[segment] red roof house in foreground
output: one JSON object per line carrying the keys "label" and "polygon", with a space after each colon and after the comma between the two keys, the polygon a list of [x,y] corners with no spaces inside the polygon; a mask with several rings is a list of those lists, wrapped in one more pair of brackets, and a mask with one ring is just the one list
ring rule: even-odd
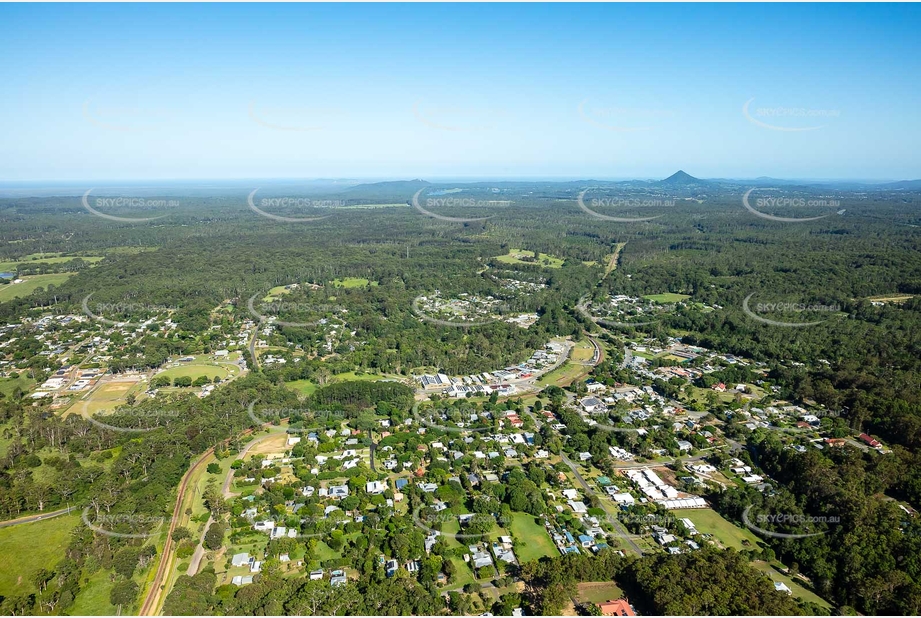
{"label": "red roof house in foreground", "polygon": [[629,603],[625,598],[616,600],[612,600],[599,604],[602,615],[609,616],[636,616],[636,615]]}

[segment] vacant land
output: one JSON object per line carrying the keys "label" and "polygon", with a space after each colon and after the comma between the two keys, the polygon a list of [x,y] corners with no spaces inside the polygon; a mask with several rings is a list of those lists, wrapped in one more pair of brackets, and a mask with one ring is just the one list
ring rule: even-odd
{"label": "vacant land", "polygon": [[[895,295],[891,296],[869,297],[868,296],[867,300],[872,302],[889,303],[902,303],[915,297],[912,295]],[[0,270],[2,270],[1,266]]]}
{"label": "vacant land", "polygon": [[0,379],[0,393],[6,396],[10,396],[17,387],[26,393],[35,383],[28,375],[27,373],[21,373],[15,378],[4,378]]}
{"label": "vacant land", "polygon": [[0,596],[7,597],[25,595],[37,592],[33,582],[34,576],[41,569],[52,570],[65,556],[65,549],[68,544],[71,532],[80,521],[80,514],[73,514],[31,523],[17,525],[0,529],[0,554],[15,563],[15,568],[0,568]]}
{"label": "vacant land", "polygon": [[536,259],[533,251],[518,249],[511,249],[507,254],[500,256],[496,256],[497,260],[503,263],[510,264],[535,264],[549,268],[561,268],[565,260],[543,253],[539,253]]}
{"label": "vacant land", "polygon": [[581,362],[586,362],[591,360],[594,355],[594,347],[590,340],[584,340],[577,343],[573,349],[570,357],[572,361]]}
{"label": "vacant land", "polygon": [[47,289],[50,285],[59,286],[76,273],[54,273],[56,274],[34,275],[23,277],[22,283],[11,283],[0,286],[0,302],[23,297],[30,295],[33,291],[39,288]]}
{"label": "vacant land", "polygon": [[741,528],[724,518],[713,509],[688,509],[680,514],[691,520],[699,532],[703,534],[712,534],[722,545],[739,550],[757,548],[760,540],[749,530]]}
{"label": "vacant land", "polygon": [[545,556],[556,556],[558,552],[556,548],[543,525],[531,515],[519,512],[514,512],[509,528],[515,538],[523,543],[515,549],[519,562],[523,563],[539,559]]}
{"label": "vacant land", "polygon": [[753,561],[752,566],[760,570],[770,577],[774,581],[780,581],[786,584],[793,592],[793,596],[804,600],[813,602],[823,607],[827,608],[831,607],[829,603],[808,589],[801,585],[798,581],[787,576],[777,571],[775,567],[763,561]]}
{"label": "vacant land", "polygon": [[310,396],[319,388],[318,385],[311,381],[306,379],[298,380],[285,383],[285,386],[305,396]]}
{"label": "vacant land", "polygon": [[101,261],[104,258],[100,256],[85,256],[39,257],[34,255],[32,256],[27,256],[20,260],[4,261],[0,262],[0,272],[15,272],[17,266],[21,264],[32,266],[39,264],[53,264],[64,263],[76,259],[80,259],[87,262],[94,263]]}
{"label": "vacant land", "polygon": [[[74,601],[74,605],[69,608],[70,615],[78,616],[83,615],[115,615],[119,609],[110,604],[110,593],[114,583],[111,578],[111,570],[101,569],[89,577],[88,581],[82,586]],[[126,608],[122,608],[123,613]]]}
{"label": "vacant land", "polygon": [[577,597],[580,603],[594,603],[599,604],[607,601],[621,599],[624,595],[623,591],[615,582],[586,582],[578,584],[578,590]]}
{"label": "vacant land", "polygon": [[643,296],[643,298],[657,303],[667,304],[674,303],[690,298],[690,296],[676,293],[662,293]]}
{"label": "vacant land", "polygon": [[609,256],[608,255],[604,276],[607,277],[612,271],[616,270],[619,257],[626,243],[617,243],[614,248],[614,252]]}
{"label": "vacant land", "polygon": [[364,287],[369,285],[373,286],[377,286],[378,282],[369,280],[364,278],[354,277],[345,277],[338,279],[334,279],[330,282],[336,287],[351,288]]}

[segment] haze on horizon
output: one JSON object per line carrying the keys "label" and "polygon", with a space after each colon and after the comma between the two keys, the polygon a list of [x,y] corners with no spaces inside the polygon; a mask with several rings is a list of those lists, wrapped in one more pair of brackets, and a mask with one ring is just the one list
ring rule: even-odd
{"label": "haze on horizon", "polygon": [[5,146],[0,152],[0,182],[293,178],[493,178],[665,178],[681,168],[698,178],[874,179],[921,179],[919,96],[921,10],[915,5],[746,5],[724,6],[550,5],[524,6],[468,5],[104,5],[95,6],[1,5],[0,18],[7,26],[0,75],[10,95],[0,100],[0,122]]}

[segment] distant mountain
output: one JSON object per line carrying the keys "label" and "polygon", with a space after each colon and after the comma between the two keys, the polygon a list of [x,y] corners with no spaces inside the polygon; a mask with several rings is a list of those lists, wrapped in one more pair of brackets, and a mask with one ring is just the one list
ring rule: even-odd
{"label": "distant mountain", "polygon": [[897,190],[903,189],[910,190],[917,190],[921,189],[921,179],[917,179],[915,180],[906,180],[880,185],[880,187],[884,189]]}
{"label": "distant mountain", "polygon": [[709,184],[708,182],[694,177],[681,170],[665,179],[654,183],[655,184],[661,186],[678,187]]}
{"label": "distant mountain", "polygon": [[421,189],[432,187],[432,183],[419,179],[405,181],[389,181],[361,184],[344,190],[340,194],[356,199],[366,198],[396,200],[402,201],[410,199],[413,194]]}
{"label": "distant mountain", "polygon": [[416,191],[420,189],[432,186],[432,183],[419,179],[407,180],[387,181],[372,183],[366,183],[357,185],[350,188],[349,191],[368,190],[366,189],[377,190],[383,190],[387,191],[394,190],[409,190]]}

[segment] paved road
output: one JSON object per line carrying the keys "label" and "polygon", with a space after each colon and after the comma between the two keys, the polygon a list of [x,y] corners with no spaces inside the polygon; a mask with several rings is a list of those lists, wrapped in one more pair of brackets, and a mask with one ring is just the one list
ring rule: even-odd
{"label": "paved road", "polygon": [[378,471],[376,467],[375,453],[377,446],[373,439],[372,429],[368,429],[368,436],[370,444],[370,467],[376,474]]}
{"label": "paved road", "polygon": [[69,513],[79,508],[74,506],[54,511],[27,516],[1,522],[0,523],[0,528],[10,527],[12,526],[40,521],[52,518]]}
{"label": "paved road", "polygon": [[173,544],[172,535],[180,519],[182,506],[191,476],[206,460],[214,452],[214,446],[203,453],[190,468],[184,476],[178,490],[169,528],[154,579],[150,586],[139,611],[139,615],[143,616],[156,615],[160,600],[165,592],[165,579],[172,560]]}
{"label": "paved road", "polygon": [[255,347],[256,341],[258,337],[260,322],[255,325],[252,336],[249,343],[249,351],[251,355],[253,366],[253,371],[258,371],[260,368],[259,362],[256,354]]}
{"label": "paved road", "polygon": [[205,535],[207,531],[213,523],[213,516],[209,516],[204,528],[198,544],[193,554],[186,574],[193,577],[198,571],[201,561],[204,556],[205,550],[203,544]]}
{"label": "paved road", "polygon": [[[192,475],[207,459],[214,452],[214,446],[203,453],[189,469],[184,476],[178,489],[176,502],[173,511],[169,528],[163,549],[159,556],[159,563],[154,579],[149,588],[139,611],[140,616],[157,615],[160,601],[165,592],[167,572],[172,561],[173,544],[172,535],[179,522],[186,491]],[[240,437],[251,434],[254,430],[248,429],[240,433]]]}
{"label": "paved road", "polygon": [[[198,544],[191,558],[187,574],[191,576],[197,573],[205,553],[204,542],[204,537],[207,531],[213,522],[213,517],[209,516],[207,523],[202,530],[202,534]],[[234,470],[230,469],[227,474],[222,485],[222,494],[225,499],[231,498],[233,494],[230,490],[230,486],[234,477]],[[245,459],[251,448],[268,438],[278,435],[276,432],[256,439],[250,442],[235,459]]]}
{"label": "paved road", "polygon": [[[619,536],[631,546],[631,548],[641,556],[643,555],[643,551],[633,540],[616,516],[611,514],[603,500],[599,498],[598,502],[607,515],[609,521],[617,531]],[[571,470],[588,495],[595,495],[595,493],[581,475],[576,466],[568,457],[561,453],[562,460]]]}

